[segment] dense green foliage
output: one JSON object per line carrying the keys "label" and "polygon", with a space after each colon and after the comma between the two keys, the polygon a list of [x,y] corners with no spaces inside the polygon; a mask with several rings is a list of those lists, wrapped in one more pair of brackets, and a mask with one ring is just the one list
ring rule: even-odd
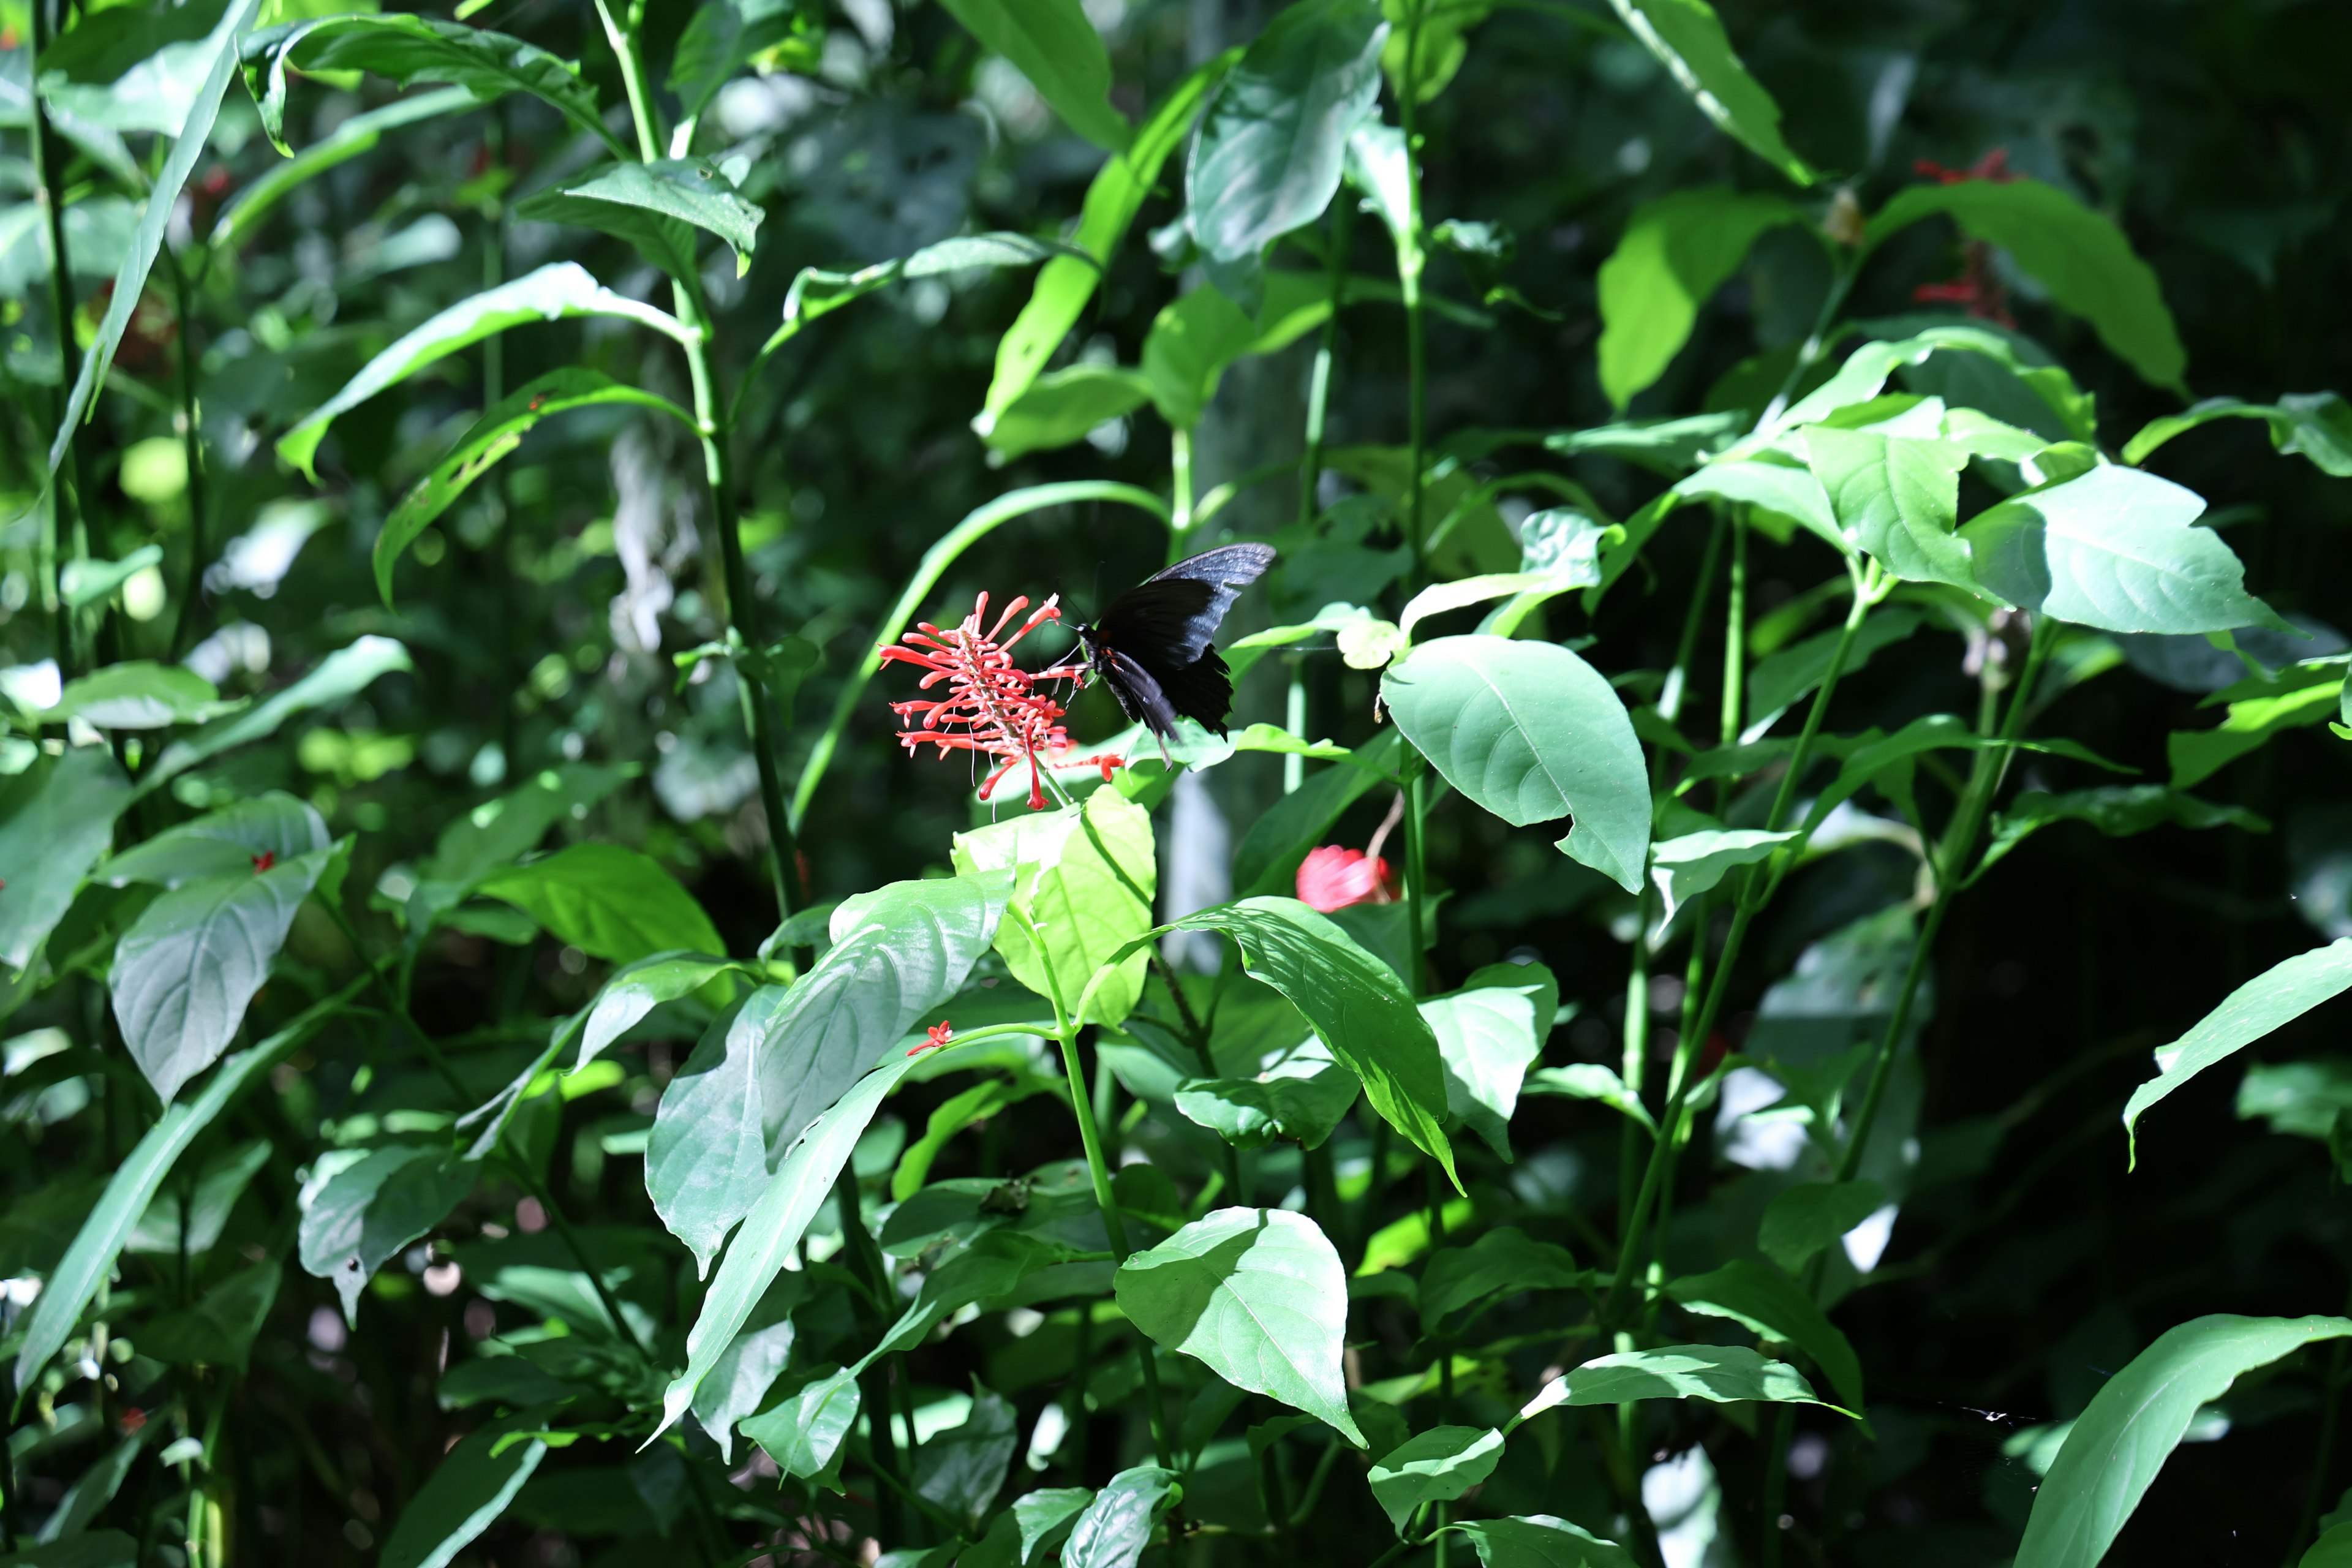
{"label": "dense green foliage", "polygon": [[[2352,1056],[2330,1048],[2352,985],[2350,522],[2344,60],[2352,13],[2326,2],[1780,6],[1686,0],[470,0],[449,14],[339,13],[315,0],[5,0],[0,41],[0,1353],[12,1372],[0,1565],[601,1563],[1721,1565],[2350,1562]],[[1275,547],[1217,636],[1238,688],[1232,730],[1150,733],[1085,676],[1070,626],[1159,567],[1235,539]]]}

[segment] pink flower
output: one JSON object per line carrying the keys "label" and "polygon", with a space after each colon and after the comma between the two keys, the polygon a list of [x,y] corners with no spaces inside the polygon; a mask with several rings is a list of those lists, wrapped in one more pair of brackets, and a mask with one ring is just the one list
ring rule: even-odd
{"label": "pink flower", "polygon": [[1391,870],[1385,859],[1342,846],[1324,846],[1309,851],[1296,874],[1297,897],[1311,908],[1326,913],[1355,904],[1393,902],[1396,894]]}
{"label": "pink flower", "polygon": [[927,1030],[927,1043],[906,1053],[910,1058],[951,1044],[952,1029],[951,1021],[943,1019],[940,1024],[929,1026]]}

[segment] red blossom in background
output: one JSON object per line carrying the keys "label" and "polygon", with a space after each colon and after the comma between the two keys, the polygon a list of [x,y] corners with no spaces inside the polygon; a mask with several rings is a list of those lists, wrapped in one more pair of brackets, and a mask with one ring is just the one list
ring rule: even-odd
{"label": "red blossom in background", "polygon": [[928,1051],[944,1047],[951,1043],[952,1032],[951,1021],[943,1019],[940,1023],[930,1026],[926,1030],[927,1043],[908,1052],[908,1057],[917,1056]]}
{"label": "red blossom in background", "polygon": [[1975,163],[1965,169],[1953,169],[1924,158],[1915,161],[1915,172],[1924,177],[1931,178],[1943,184],[1952,184],[1972,180],[1982,180],[2000,184],[2012,183],[2020,177],[2008,168],[2005,147],[1997,147],[1985,154]]}
{"label": "red blossom in background", "polygon": [[[1966,241],[1963,276],[1954,280],[1919,285],[1912,290],[1915,302],[1957,306],[1969,315],[2012,330],[2016,324],[2007,307],[2008,291],[1994,269],[1990,247],[1981,240]],[[1995,147],[1966,169],[1953,169],[1924,158],[1915,162],[1915,173],[1948,186],[1975,180],[2006,184],[2021,178],[2009,169],[2005,147]]]}
{"label": "red blossom in background", "polygon": [[934,745],[942,758],[954,750],[988,755],[1000,761],[979,788],[985,800],[1006,773],[1025,760],[1030,769],[1030,808],[1045,807],[1043,767],[1073,763],[1099,765],[1106,779],[1121,760],[1110,754],[1071,759],[1072,745],[1061,723],[1066,710],[1041,688],[1045,682],[1082,679],[1081,667],[1056,667],[1033,673],[1015,665],[1011,650],[1029,631],[1061,616],[1056,596],[1050,597],[1006,637],[1006,628],[1031,604],[1025,595],[1013,599],[992,626],[983,630],[990,595],[982,592],[972,612],[957,626],[944,630],[927,622],[881,651],[882,661],[909,663],[926,670],[919,687],[926,692],[945,682],[950,693],[943,699],[920,699],[890,704],[904,724],[898,739],[911,754],[922,744]]}
{"label": "red blossom in background", "polygon": [[1310,851],[1302,862],[1296,876],[1297,897],[1311,908],[1328,913],[1344,907],[1369,902],[1393,902],[1395,896],[1393,876],[1385,859],[1341,846],[1323,846]]}

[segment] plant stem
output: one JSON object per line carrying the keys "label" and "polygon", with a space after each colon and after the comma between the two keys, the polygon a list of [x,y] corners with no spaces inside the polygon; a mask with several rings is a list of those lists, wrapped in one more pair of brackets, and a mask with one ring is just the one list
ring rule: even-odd
{"label": "plant stem", "polygon": [[[1728,586],[1723,661],[1719,744],[1728,747],[1736,742],[1741,731],[1741,710],[1744,705],[1748,574],[1748,529],[1743,520],[1735,517],[1731,523],[1733,544]],[[1728,795],[1729,779],[1719,784],[1719,795]]]}
{"label": "plant stem", "polygon": [[1188,536],[1194,521],[1194,508],[1192,430],[1182,427],[1171,427],[1171,497],[1168,553],[1171,564],[1186,553]]}
{"label": "plant stem", "polygon": [[[73,333],[76,304],[59,180],[63,164],[41,91],[28,91],[34,185],[46,217],[50,252],[50,304],[62,374],[55,406],[61,420],[80,370],[80,354]],[[89,541],[85,510],[90,500],[86,442],[79,426],[66,433],[73,476],[70,510],[67,510],[66,491],[52,477],[49,486],[53,516],[69,524],[58,531],[55,521],[44,593],[57,605],[55,655],[62,679],[71,679],[77,672],[79,640],[75,631],[79,614],[64,605],[58,550],[69,547],[75,562],[88,556]],[[33,0],[28,80],[36,84],[51,43],[46,0]]]}
{"label": "plant stem", "polygon": [[1428,933],[1427,879],[1424,837],[1425,787],[1426,763],[1412,774],[1405,792],[1408,920],[1411,928],[1406,955],[1412,973],[1407,976],[1412,994],[1417,1001],[1426,994],[1427,966],[1425,947]]}
{"label": "plant stem", "polygon": [[1424,265],[1423,206],[1419,162],[1420,140],[1417,124],[1419,89],[1419,47],[1425,4],[1413,4],[1407,20],[1404,80],[1398,97],[1405,158],[1408,229],[1396,244],[1400,291],[1406,319],[1409,381],[1408,480],[1407,529],[1415,583],[1425,582],[1428,576],[1424,530],[1426,376],[1424,321],[1421,285]]}
{"label": "plant stem", "polygon": [[2305,1498],[2285,1562],[2289,1568],[2297,1563],[2314,1536],[2326,1494],[2340,1416],[2347,1359],[2347,1342],[2339,1338],[2331,1350],[2324,1382],[2320,1435],[2313,1454],[2312,1468]]}
{"label": "plant stem", "polygon": [[1330,384],[1342,300],[1353,204],[1344,185],[1334,203],[1328,240],[1327,276],[1330,310],[1322,327],[1309,383],[1298,489],[1298,523],[1303,527],[1311,526],[1318,512],[1318,498]]}
{"label": "plant stem", "polygon": [[[1286,691],[1285,723],[1290,733],[1304,740],[1306,736],[1307,714],[1307,692],[1304,677],[1305,664],[1302,655],[1293,653],[1286,656],[1288,675]],[[1284,756],[1282,790],[1285,795],[1294,794],[1303,784],[1305,757],[1294,752]]]}
{"label": "plant stem", "polygon": [[178,334],[178,381],[190,533],[188,569],[184,591],[175,615],[170,650],[174,660],[185,654],[199,619],[203,576],[208,563],[207,499],[202,453],[195,321],[186,273],[174,248],[167,242],[160,250],[173,283]]}

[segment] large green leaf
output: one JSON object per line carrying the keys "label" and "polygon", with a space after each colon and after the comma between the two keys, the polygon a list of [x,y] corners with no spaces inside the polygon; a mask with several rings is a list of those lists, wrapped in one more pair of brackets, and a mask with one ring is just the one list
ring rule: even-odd
{"label": "large green leaf", "polygon": [[379,594],[387,606],[393,605],[393,572],[404,551],[481,476],[512,452],[540,422],[576,408],[627,404],[668,414],[690,429],[696,428],[692,416],[667,399],[582,367],[562,367],[536,378],[487,410],[457,443],[393,509],[373,547],[373,567]]}
{"label": "large green leaf", "polygon": [[707,0],[694,10],[673,51],[667,86],[679,99],[681,119],[698,120],[728,80],[757,56],[793,37],[797,26],[807,27],[809,16],[791,0]]}
{"label": "large green leaf", "polygon": [[1130,1256],[1118,1269],[1115,1289],[1120,1309],[1137,1327],[1162,1346],[1191,1355],[1234,1386],[1262,1394],[1318,1417],[1360,1447],[1366,1443],[1349,1410],[1341,1362],[1347,1315],[1347,1281],[1338,1253],[1318,1226],[1307,1216],[1279,1209],[1226,1208],[1189,1224],[1157,1247]]}
{"label": "large green leaf", "polygon": [[1752,1260],[1737,1258],[1707,1273],[1670,1280],[1666,1292],[1687,1311],[1733,1319],[1763,1336],[1793,1344],[1813,1359],[1840,1396],[1856,1412],[1864,1407],[1864,1382],[1860,1361],[1845,1336],[1815,1304],[1811,1295],[1783,1272]]}
{"label": "large green leaf", "polygon": [[481,340],[527,323],[598,315],[634,321],[683,342],[693,334],[667,312],[606,289],[576,262],[557,262],[475,295],[436,314],[373,358],[329,401],[295,426],[277,444],[278,454],[315,481],[316,451],[335,418],[431,364]]}
{"label": "large green leaf", "polygon": [[1877,1183],[1866,1180],[1801,1183],[1781,1190],[1766,1206],[1759,1225],[1759,1248],[1787,1270],[1796,1273],[1815,1254],[1835,1243],[1877,1211],[1885,1204],[1885,1194]]}
{"label": "large green leaf", "polygon": [[2106,346],[2153,384],[2180,390],[2187,357],[2152,268],[2136,255],[2116,224],[2053,185],[2028,178],[2002,182],[1972,178],[1953,183],[1913,185],[1900,192],[1869,220],[1866,246],[1874,248],[1895,231],[1937,213],[1948,214],[1967,234],[2006,249],[2018,266],[2043,285],[2055,303],[2088,321]]}
{"label": "large green leaf", "polygon": [[1172,427],[1190,430],[1199,423],[1227,370],[1243,356],[1275,353],[1328,319],[1332,298],[1328,279],[1321,275],[1276,270],[1263,276],[1264,298],[1255,314],[1248,313],[1216,289],[1202,285],[1177,298],[1157,314],[1142,348],[1140,374],[1160,415]]}
{"label": "large green leaf", "polygon": [[1571,1522],[1547,1514],[1461,1522],[1446,1528],[1469,1539],[1477,1552],[1483,1568],[1634,1568],[1635,1560],[1622,1545],[1594,1536]]}
{"label": "large green leaf", "polygon": [[70,1335],[85,1306],[111,1272],[115,1262],[179,1157],[244,1090],[305,1040],[355,994],[363,981],[356,982],[310,1008],[269,1038],[227,1058],[194,1101],[169,1105],[117,1168],[59,1263],[51,1270],[26,1321],[15,1368],[16,1387],[24,1391]]}
{"label": "large green leaf", "polygon": [[1381,697],[1405,736],[1453,785],[1475,803],[1516,826],[1574,817],[1573,827],[1559,846],[1572,858],[1604,873],[1631,892],[1639,889],[1649,840],[1651,805],[1647,772],[1628,712],[1608,680],[1573,652],[1558,645],[1475,635],[1441,638],[1416,647],[1382,675]]}
{"label": "large green leaf", "polygon": [[972,424],[983,439],[991,437],[995,420],[1033,384],[1077,321],[1144,202],[1157,184],[1162,165],[1187,135],[1201,106],[1241,54],[1237,48],[1200,66],[1181,80],[1145,121],[1124,153],[1113,154],[1089,184],[1073,241],[1092,258],[1056,258],[1042,268],[1028,302],[997,345],[993,374],[982,413]]}
{"label": "large green leaf", "polygon": [[73,747],[58,757],[43,757],[17,775],[0,781],[0,963],[24,970],[71,903],[83,880],[110,842],[115,821],[131,798],[120,767],[105,746]]}
{"label": "large green leaf", "polygon": [[246,79],[259,109],[264,130],[281,153],[290,153],[283,132],[289,67],[304,71],[362,69],[404,85],[428,83],[463,88],[483,103],[517,90],[530,93],[551,105],[577,129],[604,142],[617,157],[632,156],[629,147],[604,123],[593,90],[572,68],[545,50],[502,34],[420,15],[360,14],[296,22],[258,31],[244,48]]}
{"label": "large green leaf", "polygon": [[528,1409],[498,1418],[478,1428],[451,1447],[407,1505],[386,1541],[379,1559],[381,1568],[446,1568],[503,1514],[548,1452],[547,1445],[534,1436],[508,1446],[494,1457],[493,1452],[508,1436],[533,1432],[542,1425],[546,1412]]}
{"label": "large green leaf", "polygon": [[520,908],[556,938],[595,958],[625,963],[663,952],[719,952],[725,944],[698,903],[659,863],[639,851],[600,842],[583,842],[481,880],[478,891]]}
{"label": "large green leaf", "polygon": [[645,1184],[658,1216],[694,1256],[698,1273],[706,1277],[727,1236],[767,1186],[769,1169],[758,1057],[761,1046],[775,1032],[777,1016],[790,998],[786,987],[770,984],[754,992],[740,1007],[713,1024],[662,1092],[646,1147]]}
{"label": "large green leaf", "polygon": [[1116,154],[1129,145],[1131,131],[1125,118],[1108,100],[1113,72],[1105,45],[1078,0],[944,0],[947,9],[986,47],[1015,66],[1073,132]]}
{"label": "large green leaf", "polygon": [[1508,1127],[1526,1071],[1538,1057],[1557,1013],[1558,982],[1546,967],[1535,963],[1491,965],[1474,973],[1461,991],[1420,1003],[1420,1010],[1435,1036],[1445,1068],[1448,1108],[1505,1159],[1511,1158]]}
{"label": "large green leaf", "polygon": [[226,7],[204,44],[210,62],[163,164],[154,176],[129,246],[116,271],[105,313],[91,342],[83,351],[77,379],[66,398],[47,455],[47,471],[53,479],[64,460],[75,430],[93,413],[97,390],[104,382],[140,302],[181,193],[207,147],[226,89],[236,68],[236,37],[247,28],[259,0],[238,0]]}
{"label": "large green leaf", "polygon": [[163,832],[127,851],[108,858],[97,879],[117,888],[138,882],[173,889],[203,879],[251,875],[260,857],[281,863],[330,847],[326,824],[314,806],[280,791],[270,791]]}
{"label": "large green leaf", "polygon": [[989,447],[1008,461],[1033,451],[1055,449],[1073,444],[1104,423],[1128,415],[1152,399],[1152,382],[1139,371],[1113,365],[1081,363],[1039,376],[1028,388],[992,417],[986,437]]}
{"label": "large green leaf", "polygon": [[1622,1352],[1591,1360],[1566,1373],[1567,1405],[1614,1405],[1649,1399],[1698,1399],[1718,1403],[1756,1402],[1822,1404],[1801,1375],[1785,1363],[1767,1359],[1747,1347],[1692,1344]]}
{"label": "large green leaf", "polygon": [[2096,1568],[2201,1406],[2225,1394],[2239,1376],[2317,1342],[2352,1336],[2352,1320],[2339,1317],[2257,1318],[2215,1313],[2169,1330],[2103,1384],[2070,1430],[2035,1495],[2014,1568]]}
{"label": "large green leaf", "polygon": [[299,1256],[305,1271],[335,1284],[347,1321],[356,1327],[359,1299],[369,1279],[382,1265],[440,1223],[472,1191],[480,1167],[455,1157],[445,1145],[392,1144],[372,1150],[331,1150],[320,1159],[301,1191]]}
{"label": "large green leaf", "polygon": [[2216,419],[2227,417],[2262,418],[2268,425],[2273,444],[2282,453],[2302,455],[2321,470],[2338,477],[2352,477],[2352,405],[2339,394],[2332,391],[2284,395],[2275,404],[2254,404],[2230,397],[2205,399],[2181,414],[2154,418],[2123,447],[2122,459],[2136,466],[2173,437]]}
{"label": "large green leaf", "polygon": [[1448,1106],[1443,1058],[1436,1038],[1397,973],[1329,920],[1293,898],[1260,897],[1198,912],[1174,923],[1181,929],[1209,930],[1232,937],[1240,947],[1244,972],[1280,992],[1295,1005],[1335,1058],[1362,1079],[1366,1099],[1393,1126],[1453,1174],[1453,1154],[1441,1124]]}
{"label": "large green leaf", "polygon": [[1237,1149],[1263,1149],[1277,1138],[1293,1139],[1308,1150],[1322,1146],[1355,1100],[1361,1086],[1352,1072],[1325,1057],[1318,1070],[1306,1061],[1286,1062],[1281,1068],[1249,1079],[1185,1079],[1179,1083],[1172,1100],[1180,1115],[1214,1131]]}
{"label": "large green leaf", "polygon": [[1796,836],[1793,831],[1769,832],[1755,829],[1702,830],[1655,843],[1651,851],[1651,878],[1660,895],[1660,920],[1671,922],[1684,903],[1718,885],[1732,870],[1767,858]]}
{"label": "large green leaf", "polygon": [[1003,1481],[1017,1444],[1016,1415],[1011,1402],[975,1384],[973,1399],[965,1420],[955,1427],[935,1434],[915,1448],[912,1481],[917,1495],[944,1509],[969,1530],[985,1516]]}
{"label": "large green leaf", "polygon": [[[1016,877],[1009,907],[1033,923],[1045,948],[1043,958],[1017,921],[1000,924],[993,943],[1014,978],[1043,997],[1058,992],[1067,1005],[1076,1007],[1098,970],[1150,927],[1157,875],[1155,844],[1150,813],[1113,790],[1097,790],[1082,806],[1027,815],[956,836],[952,862],[965,875],[1008,869]],[[1094,984],[1081,1023],[1118,1024],[1133,1009],[1142,992],[1150,956],[1137,950],[1117,963],[1110,976]]]}
{"label": "large green leaf", "polygon": [[113,1007],[126,1047],[162,1100],[169,1103],[186,1081],[215,1061],[235,1037],[253,997],[264,984],[298,910],[328,868],[331,852],[321,850],[261,871],[250,863],[243,872],[206,879],[168,891],[148,905],[117,943],[108,981]]}
{"label": "large green leaf", "polygon": [[574,1070],[588,1064],[662,1004],[677,1001],[700,990],[723,974],[740,973],[758,978],[758,973],[732,962],[692,954],[664,954],[643,960],[614,972],[592,1004],[583,1023]]}
{"label": "large green leaf", "polygon": [[328,135],[239,187],[220,212],[205,241],[215,251],[227,250],[249,238],[281,200],[309,180],[378,147],[386,131],[471,109],[479,101],[470,90],[456,88],[411,95],[343,119]]}
{"label": "large green leaf", "polygon": [[1150,1466],[1139,1466],[1118,1472],[1076,1516],[1061,1552],[1062,1568],[1135,1568],[1153,1534],[1160,1516],[1181,1496],[1182,1490],[1175,1472]]}
{"label": "large green leaf", "polygon": [[1370,1489],[1402,1539],[1407,1535],[1409,1524],[1424,1503],[1452,1501],[1486,1480],[1502,1458],[1505,1443],[1503,1433],[1492,1427],[1441,1426],[1418,1434],[1375,1462],[1367,1475]]}
{"label": "large green leaf", "polygon": [[1202,250],[1214,261],[1253,260],[1274,239],[1320,216],[1339,187],[1348,135],[1372,107],[1381,82],[1380,56],[1387,27],[1373,0],[1303,0],[1280,11],[1252,44],[1211,103],[1189,165],[1186,186],[1188,223]]}
{"label": "large green leaf", "polygon": [[2272,680],[2250,679],[2216,695],[2216,700],[2229,699],[2223,722],[2211,729],[2173,731],[2167,739],[2167,754],[2173,790],[2190,788],[2234,761],[2255,751],[2284,731],[2332,721],[2344,706],[2345,664],[2341,657],[2288,668]]}
{"label": "large green leaf", "polygon": [[1969,546],[1956,536],[1958,475],[1970,459],[1969,450],[1948,441],[1814,426],[1803,432],[1804,449],[1812,473],[1823,485],[1842,533],[1891,573],[1906,580],[1941,582],[1972,591],[1976,585]]}
{"label": "large green leaf", "polygon": [[1528,1290],[1575,1288],[1581,1279],[1567,1248],[1531,1238],[1515,1226],[1502,1226],[1486,1232],[1470,1247],[1448,1247],[1434,1253],[1424,1267],[1418,1289],[1418,1310],[1425,1324],[1433,1327],[1449,1313],[1476,1303]]}
{"label": "large green leaf", "polygon": [[723,240],[735,254],[739,277],[748,272],[764,209],[740,196],[727,175],[709,158],[672,158],[646,163],[629,160],[605,164],[537,193],[515,206],[516,216],[530,220],[592,228],[625,239],[672,277],[689,283],[697,277],[696,248],[689,228],[699,228]]}
{"label": "large green leaf", "polygon": [[1815,173],[1786,145],[1780,133],[1779,107],[1763,87],[1754,79],[1733,51],[1719,17],[1706,0],[1611,0],[1622,21],[1665,67],[1708,120],[1799,185],[1811,184]]}
{"label": "large green leaf", "polygon": [[2141,470],[2104,464],[2074,479],[1998,504],[1962,527],[1958,536],[1973,552],[1977,581],[2009,603],[2084,626],[2116,632],[2201,633],[2282,624],[2266,605],[2244,593],[2242,564],[2217,532],[2194,525],[2206,503],[2189,490]]}
{"label": "large green leaf", "polygon": [[696,1420],[720,1447],[722,1459],[730,1462],[735,1425],[757,1411],[789,1361],[797,1332],[788,1311],[800,1297],[799,1276],[788,1275],[768,1296],[698,1388],[691,1408]]}
{"label": "large green leaf", "polygon": [[2066,821],[2083,821],[2107,837],[2131,837],[2168,824],[2198,830],[2227,826],[2252,832],[2267,832],[2269,825],[2261,817],[2240,807],[2218,805],[2158,784],[2104,786],[2056,794],[2031,790],[2017,795],[2007,811],[1996,816],[1979,869],[2000,859],[2039,829]]}
{"label": "large green leaf", "polygon": [[116,731],[155,730],[214,716],[220,707],[216,688],[191,669],[143,660],[129,660],[109,665],[65,684],[56,705],[37,715],[42,722],[61,723],[76,718],[99,729]]}
{"label": "large green leaf", "polygon": [[339,702],[355,695],[384,674],[412,670],[414,665],[403,645],[388,637],[363,636],[329,656],[303,676],[243,711],[222,718],[170,744],[142,775],[135,794],[146,794],[193,765],[232,749],[268,736],[294,714]]}
{"label": "large green leaf", "polygon": [[845,1368],[803,1385],[794,1395],[740,1423],[744,1435],[755,1441],[786,1475],[816,1480],[833,1471],[842,1443],[855,1425],[862,1397],[854,1372]]}
{"label": "large green leaf", "polygon": [[2155,1053],[2158,1076],[2137,1087],[2127,1102],[2123,1118],[2129,1142],[2131,1163],[2136,1163],[2136,1123],[2143,1114],[2196,1075],[2352,987],[2352,937],[2286,959],[2238,988],[2188,1032]]}
{"label": "large green leaf", "polygon": [[1691,335],[1699,310],[1738,267],[1758,237],[1773,227],[1801,219],[1793,205],[1775,195],[1735,193],[1723,186],[1705,186],[1673,193],[1635,209],[1615,250],[1600,268],[1596,283],[1602,331],[1598,349],[1601,386],[1619,410],[1663,374]]}

